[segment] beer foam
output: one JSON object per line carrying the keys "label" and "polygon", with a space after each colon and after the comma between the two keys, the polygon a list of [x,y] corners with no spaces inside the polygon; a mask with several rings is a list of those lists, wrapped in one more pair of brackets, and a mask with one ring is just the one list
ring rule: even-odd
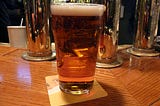
{"label": "beer foam", "polygon": [[84,3],[85,4],[76,3],[63,3],[61,4],[55,4],[51,5],[51,11],[52,15],[56,15],[69,16],[102,16],[104,12],[106,9],[107,8],[103,5],[97,4],[90,4]]}

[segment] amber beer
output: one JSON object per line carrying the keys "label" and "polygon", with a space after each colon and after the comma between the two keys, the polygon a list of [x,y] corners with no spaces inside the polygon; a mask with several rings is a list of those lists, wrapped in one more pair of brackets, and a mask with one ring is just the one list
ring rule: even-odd
{"label": "amber beer", "polygon": [[64,4],[57,4],[51,5],[52,19],[52,30],[54,35],[56,47],[57,65],[58,72],[59,76],[59,80],[60,88],[62,91],[73,94],[80,94],[89,93],[89,91],[92,87],[94,79],[95,72],[96,60],[98,48],[98,40],[101,30],[102,21],[102,17],[104,10],[104,6],[102,5],[97,4],[87,5],[68,3]]}

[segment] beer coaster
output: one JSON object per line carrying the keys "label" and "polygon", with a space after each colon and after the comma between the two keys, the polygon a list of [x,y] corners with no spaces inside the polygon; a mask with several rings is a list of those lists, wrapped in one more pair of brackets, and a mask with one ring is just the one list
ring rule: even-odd
{"label": "beer coaster", "polygon": [[75,95],[64,93],[59,89],[58,82],[58,76],[56,75],[52,76],[48,76],[44,79],[46,79],[46,82],[48,93],[51,106],[55,106],[66,105],[75,103],[82,102],[95,99],[107,96],[108,94],[100,85],[95,79],[93,86],[93,87],[89,94],[79,95]]}

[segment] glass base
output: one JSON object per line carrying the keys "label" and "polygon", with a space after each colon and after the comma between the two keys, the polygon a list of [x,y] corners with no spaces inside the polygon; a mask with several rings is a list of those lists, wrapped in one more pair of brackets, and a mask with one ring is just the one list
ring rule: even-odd
{"label": "glass base", "polygon": [[122,58],[118,57],[116,57],[118,58],[114,61],[110,63],[108,63],[96,62],[96,67],[99,68],[114,68],[122,65],[123,61]]}
{"label": "glass base", "polygon": [[142,56],[146,57],[150,57],[159,56],[160,54],[160,53],[157,52],[153,50],[147,50],[134,48],[130,48],[126,50],[128,51],[127,52],[133,55],[142,57]]}
{"label": "glass base", "polygon": [[56,52],[54,51],[52,51],[52,55],[51,56],[41,57],[33,57],[28,55],[27,52],[26,52],[22,54],[22,58],[25,60],[32,61],[40,61],[51,60],[56,58]]}
{"label": "glass base", "polygon": [[93,85],[93,81],[89,82],[64,82],[60,81],[59,84],[61,86],[59,86],[62,92],[63,91],[65,93],[72,94],[76,95],[89,94],[90,91]]}

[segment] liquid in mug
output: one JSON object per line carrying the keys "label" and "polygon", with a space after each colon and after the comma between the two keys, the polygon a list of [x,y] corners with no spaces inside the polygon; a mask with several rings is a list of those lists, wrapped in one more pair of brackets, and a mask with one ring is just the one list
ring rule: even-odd
{"label": "liquid in mug", "polygon": [[62,91],[74,94],[79,94],[88,93],[89,91],[92,87],[94,79],[96,62],[97,57],[98,45],[99,36],[101,31],[102,19],[101,20],[104,10],[104,6],[98,4],[86,5],[70,3],[65,3],[67,4],[57,4],[51,5],[52,19],[52,29],[56,45],[57,66],[59,77],[59,82],[60,88]]}

